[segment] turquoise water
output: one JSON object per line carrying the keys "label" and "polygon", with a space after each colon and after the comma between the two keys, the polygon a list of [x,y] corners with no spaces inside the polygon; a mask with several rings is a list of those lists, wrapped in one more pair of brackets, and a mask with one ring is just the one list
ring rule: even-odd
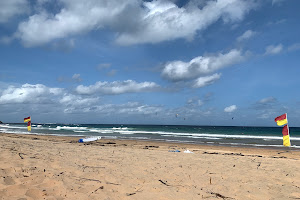
{"label": "turquoise water", "polygon": [[[101,124],[32,124],[32,130],[29,134],[66,136],[78,136],[82,137],[95,136],[101,136],[105,138],[125,139],[144,140],[150,140],[176,142],[215,145],[243,146],[264,147],[283,147],[282,142],[282,127],[240,127],[218,126],[199,126],[153,125],[127,125],[111,124],[107,125]],[[0,132],[18,134],[28,134],[26,123],[22,124],[0,124]],[[300,148],[300,128],[296,127],[290,127],[291,148]]]}

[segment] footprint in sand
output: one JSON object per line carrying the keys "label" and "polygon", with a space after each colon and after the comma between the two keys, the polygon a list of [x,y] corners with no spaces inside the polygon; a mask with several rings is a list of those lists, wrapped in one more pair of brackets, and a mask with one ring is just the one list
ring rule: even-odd
{"label": "footprint in sand", "polygon": [[29,189],[25,194],[25,195],[34,199],[43,199],[43,195],[44,197],[45,195],[41,190],[35,189]]}
{"label": "footprint in sand", "polygon": [[[3,199],[17,199],[12,197],[20,197],[24,195],[28,189],[28,187],[23,185],[11,185],[13,186],[9,186],[2,190],[0,190],[0,200],[2,196]],[[10,197],[8,198],[5,197]]]}
{"label": "footprint in sand", "polygon": [[4,184],[7,185],[14,185],[16,183],[12,177],[11,176],[2,177],[4,178]]}

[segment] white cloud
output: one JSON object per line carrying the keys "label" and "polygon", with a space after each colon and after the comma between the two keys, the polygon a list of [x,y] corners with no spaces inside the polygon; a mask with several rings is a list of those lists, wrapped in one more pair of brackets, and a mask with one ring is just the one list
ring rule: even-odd
{"label": "white cloud", "polygon": [[258,103],[263,104],[271,103],[276,102],[276,98],[272,97],[267,97],[265,98],[264,98],[258,101]]}
{"label": "white cloud", "polygon": [[284,45],[280,44],[276,46],[272,45],[270,45],[266,47],[265,55],[272,55],[280,53],[283,49],[283,46]]}
{"label": "white cloud", "polygon": [[272,0],[272,5],[279,4],[283,2],[285,0]]}
{"label": "white cloud", "polygon": [[200,99],[196,98],[192,98],[187,101],[187,105],[190,106],[194,107],[197,106],[197,107],[200,106],[204,105],[204,102]]}
{"label": "white cloud", "polygon": [[81,96],[69,94],[68,93],[64,94],[64,95],[59,102],[63,104],[70,105],[80,106],[83,105],[91,105],[91,104],[96,102],[97,100],[98,102],[98,98],[82,98]]}
{"label": "white cloud", "polygon": [[20,87],[10,86],[2,92],[2,94],[0,97],[0,104],[4,104],[23,103],[46,103],[51,102],[50,98],[49,97],[61,94],[64,90],[61,88],[51,88],[44,86],[46,85],[39,84],[33,85],[29,84],[25,84]]}
{"label": "white cloud", "polygon": [[242,42],[240,41],[246,40],[252,37],[257,34],[257,33],[251,30],[247,30],[247,31],[242,34],[242,35],[237,38],[237,41]]}
{"label": "white cloud", "polygon": [[80,112],[86,112],[90,111],[91,107],[93,107],[98,104],[99,98],[88,98],[77,95],[73,95],[71,94],[65,93],[63,97],[58,102],[64,105],[64,111],[65,113]]}
{"label": "white cloud", "polygon": [[97,93],[110,94],[120,94],[124,93],[143,92],[147,92],[159,88],[159,87],[160,86],[153,82],[144,82],[138,83],[132,80],[129,80],[125,81],[115,81],[110,83],[108,82],[98,82],[93,85],[88,86],[84,86],[82,85],[77,86],[76,91],[78,94],[93,94]]}
{"label": "white cloud", "polygon": [[282,24],[288,21],[286,20],[288,19],[279,19],[281,20],[272,21],[267,24],[267,25],[271,25],[269,26],[274,25]]}
{"label": "white cloud", "polygon": [[269,110],[275,108],[278,103],[277,99],[273,97],[268,97],[264,98],[254,103],[253,108],[257,110],[262,110],[264,111]]}
{"label": "white cloud", "polygon": [[198,105],[201,106],[205,103],[201,100],[198,100]]}
{"label": "white cloud", "polygon": [[73,106],[67,107],[64,111],[65,113],[84,112],[90,112],[101,113],[105,115],[111,115],[116,114],[120,115],[122,114],[126,116],[127,119],[129,114],[130,115],[134,115],[141,114],[145,115],[156,114],[160,112],[162,112],[163,108],[158,106],[154,106],[141,104],[137,102],[127,102],[129,103],[121,104],[106,104],[89,106],[83,107]]}
{"label": "white cloud", "polygon": [[164,67],[162,74],[163,77],[169,80],[174,81],[190,80],[207,74],[212,73],[222,68],[236,64],[242,61],[246,58],[246,55],[242,55],[241,51],[234,49],[229,52],[225,54],[220,53],[216,55],[208,56],[200,56],[195,58],[188,62],[179,61],[175,61],[167,63]]}
{"label": "white cloud", "polygon": [[207,1],[204,7],[200,8],[201,1],[197,3],[194,1],[185,7],[178,8],[173,2],[169,1],[157,0],[159,1],[144,2],[144,6],[143,15],[140,22],[140,28],[135,31],[122,31],[117,39],[117,43],[125,45],[144,43],[158,43],[163,41],[176,39],[179,38],[184,38],[189,40],[193,38],[197,31],[203,31],[210,25],[221,19],[226,22],[232,22],[241,21],[246,13],[255,7],[255,4],[251,1],[232,0],[228,1]]}
{"label": "white cloud", "polygon": [[232,105],[227,107],[224,109],[224,112],[234,112],[237,108],[237,106],[236,105]]}
{"label": "white cloud", "polygon": [[72,1],[68,0],[60,0],[60,2],[63,7],[57,14],[50,13],[43,9],[38,13],[30,16],[28,20],[19,24],[15,37],[20,38],[24,45],[28,47],[44,44],[53,40],[84,33],[92,30],[96,30],[103,27],[114,23],[114,20],[120,20],[120,14],[129,7],[134,6],[134,4],[138,5],[136,0],[119,1],[115,0],[107,1],[90,0],[84,1],[76,0]]}
{"label": "white cloud", "polygon": [[192,39],[197,32],[205,30],[210,25],[221,19],[226,23],[241,21],[250,10],[254,9],[256,5],[254,0],[207,1],[203,7],[201,3],[192,2],[183,7],[179,7],[171,1],[163,0],[159,0],[148,2],[144,2],[141,0],[126,0],[122,1],[114,0],[107,1],[89,0],[84,1],[76,0],[60,0],[59,2],[62,8],[58,13],[52,13],[46,10],[46,6],[41,2],[38,6],[45,6],[44,9],[39,9],[39,13],[30,16],[27,20],[20,23],[14,36],[20,39],[26,47],[41,45],[49,42],[53,40],[80,34],[104,28],[108,28],[116,33],[116,42],[123,45],[127,45],[143,43],[156,43],[179,38]]}
{"label": "white cloud", "polygon": [[73,76],[71,77],[65,77],[61,76],[57,78],[57,81],[60,82],[78,83],[82,81],[81,75],[79,74],[73,74]]}
{"label": "white cloud", "polygon": [[75,74],[72,76],[72,80],[76,82],[81,82],[82,80],[80,76],[80,74]]}
{"label": "white cloud", "polygon": [[293,44],[288,47],[288,51],[296,51],[300,49],[300,43],[296,43],[294,44]]}
{"label": "white cloud", "polygon": [[139,103],[135,102],[129,102],[131,103],[123,104],[117,107],[117,112],[121,114],[146,114],[146,115],[150,114],[154,114],[162,111],[162,108],[160,107],[145,105],[140,105]]}
{"label": "white cloud", "polygon": [[193,86],[194,88],[198,88],[205,87],[205,86],[213,84],[214,82],[220,79],[221,75],[216,73],[217,74],[214,74],[210,76],[201,77],[195,80],[195,82]]}
{"label": "white cloud", "polygon": [[27,0],[2,0],[0,3],[0,23],[4,23],[9,21],[12,18],[17,15],[23,14],[28,12],[29,10],[29,6]]}
{"label": "white cloud", "polygon": [[267,97],[262,99],[261,99],[253,104],[253,108],[258,111],[258,113],[257,118],[266,119],[266,118],[270,118],[275,116],[276,118],[276,112],[278,112],[278,110],[282,110],[283,108],[281,104],[280,104],[276,98],[272,97]]}

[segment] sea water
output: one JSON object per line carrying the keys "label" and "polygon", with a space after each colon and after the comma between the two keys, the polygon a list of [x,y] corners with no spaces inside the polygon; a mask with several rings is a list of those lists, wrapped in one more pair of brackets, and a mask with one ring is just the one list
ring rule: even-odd
{"label": "sea water", "polygon": [[[13,124],[0,124],[0,132],[4,133],[21,134],[53,135],[60,136],[78,136],[82,137],[93,136],[100,136],[104,138],[144,140],[148,140],[174,142],[200,144],[214,145],[235,146],[269,147],[283,147],[282,142],[282,127],[250,127],[228,126],[195,126],[173,125],[133,125],[107,124],[32,124],[32,132],[27,132],[27,124]],[[290,137],[292,146],[290,148],[300,148],[300,127],[290,127]]]}

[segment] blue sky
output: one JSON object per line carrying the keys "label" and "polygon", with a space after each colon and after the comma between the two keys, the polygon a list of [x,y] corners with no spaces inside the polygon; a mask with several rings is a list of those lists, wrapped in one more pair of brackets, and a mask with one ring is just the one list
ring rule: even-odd
{"label": "blue sky", "polygon": [[31,116],[33,123],[106,123],[207,125],[262,126],[275,126],[274,118],[288,112],[289,126],[300,126],[300,81],[299,76],[300,36],[300,1],[292,0],[192,0],[188,1],[170,0],[145,1],[139,0],[85,0],[11,0],[0,3],[0,120],[6,122],[22,122],[24,117]]}

